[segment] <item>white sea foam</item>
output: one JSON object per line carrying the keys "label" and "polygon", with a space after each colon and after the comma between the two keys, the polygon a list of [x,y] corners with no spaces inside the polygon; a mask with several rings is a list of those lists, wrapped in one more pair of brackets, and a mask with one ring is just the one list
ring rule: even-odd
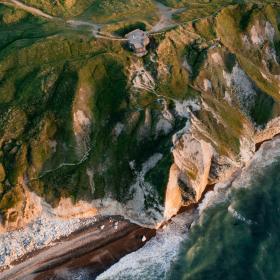
{"label": "white sea foam", "polygon": [[264,172],[265,168],[269,166],[280,159],[280,136],[271,141],[263,144],[263,145],[239,175],[230,179],[224,183],[216,184],[214,190],[207,193],[204,199],[198,208],[199,210],[199,216],[202,216],[205,210],[218,204],[226,201],[230,201],[231,203],[228,208],[228,212],[235,218],[249,225],[254,224],[254,221],[246,217],[245,217],[234,208],[234,201],[231,201],[231,193],[233,189],[244,188],[250,187],[258,174],[262,174]]}
{"label": "white sea foam", "polygon": [[212,207],[219,203],[225,202],[227,198],[226,197],[226,193],[230,185],[230,180],[227,181],[223,183],[216,184],[213,191],[209,191],[205,196],[203,200],[200,204],[198,208],[200,217],[202,215],[204,211],[210,207]]}
{"label": "white sea foam", "polygon": [[[100,280],[104,279],[108,280],[112,279],[116,280],[121,279],[165,279],[172,263],[177,258],[181,242],[187,239],[187,227],[191,224],[195,217],[187,213],[183,213],[173,218],[171,223],[164,228],[158,231],[157,235],[148,242],[139,250],[126,256],[97,278]],[[10,232],[0,235],[0,265],[7,264],[28,252],[51,245],[53,241],[59,237],[66,236],[85,225],[95,222],[95,218],[86,220],[77,219],[65,220],[55,218],[51,215],[46,213],[21,231]],[[203,215],[203,211],[212,206],[230,199],[229,195],[232,189],[244,187],[248,187],[257,174],[262,172],[268,166],[280,159],[280,137],[277,137],[271,141],[264,143],[260,149],[237,178],[228,181],[221,184],[217,184],[212,192],[207,193],[203,201],[199,206],[199,215]],[[144,176],[152,167],[153,169],[162,157],[162,154],[155,154],[143,164],[139,175]],[[234,201],[228,208],[229,213],[235,218],[248,224],[255,223],[249,217],[245,217],[234,208]],[[113,209],[116,214],[118,209]],[[123,210],[123,205],[119,206]]]}
{"label": "white sea foam", "polygon": [[241,174],[233,183],[233,188],[245,188],[250,186],[252,181],[258,174],[262,174],[266,167],[270,166],[272,164],[280,159],[280,137],[274,137],[276,138],[272,140],[263,144],[260,149],[254,156],[250,162],[248,163],[246,167]]}
{"label": "white sea foam", "polygon": [[254,222],[251,220],[246,218],[240,213],[234,209],[232,205],[231,204],[228,208],[228,212],[236,219],[241,221],[248,225],[251,225],[255,223],[256,222]]}
{"label": "white sea foam", "polygon": [[255,185],[253,181],[258,179],[258,175],[262,175],[265,171],[267,167],[280,160],[280,137],[277,137],[271,141],[264,143],[260,149],[247,164],[247,165],[237,177],[232,180],[215,186],[214,190],[206,194],[205,198],[199,207],[199,213],[202,217],[203,211],[222,202],[229,201],[228,212],[236,219],[243,222],[248,225],[256,223],[248,217],[244,217],[241,213],[236,210],[234,206],[235,202],[231,197],[232,190],[242,188],[248,188]]}
{"label": "white sea foam", "polygon": [[[97,277],[97,280],[116,280],[131,279],[140,280],[166,279],[172,263],[176,260],[182,242],[188,238],[188,233],[187,226],[191,225],[194,220],[199,221],[196,217],[202,217],[205,210],[218,204],[230,201],[230,194],[233,188],[238,188],[248,186],[250,181],[254,178],[256,172],[260,172],[265,168],[280,158],[280,136],[271,141],[264,144],[251,160],[241,174],[236,174],[227,181],[216,185],[213,191],[207,193],[204,199],[198,209],[198,216],[194,216],[194,214],[183,213],[172,219],[172,222],[163,229],[157,232],[157,235],[148,242],[142,248],[135,252],[128,255],[123,258],[109,269]],[[229,213],[235,218],[249,225],[255,223],[250,218],[245,217],[234,208],[234,201],[228,208]]]}
{"label": "white sea foam", "polygon": [[112,280],[129,279],[140,280],[166,279],[166,276],[170,269],[171,265],[177,258],[181,243],[187,238],[188,227],[191,223],[193,219],[192,214],[184,213],[173,218],[170,224],[165,227],[165,229],[158,230],[156,237],[153,238],[148,242],[139,250],[128,255],[123,258],[109,269],[97,277],[97,280]]}

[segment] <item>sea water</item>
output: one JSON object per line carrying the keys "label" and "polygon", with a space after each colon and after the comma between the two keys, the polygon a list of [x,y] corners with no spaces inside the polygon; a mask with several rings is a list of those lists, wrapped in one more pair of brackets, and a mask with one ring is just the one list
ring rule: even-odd
{"label": "sea water", "polygon": [[180,256],[170,272],[169,279],[184,279],[193,280],[198,279],[217,280],[222,279],[241,280],[246,279],[259,280],[280,280],[280,139],[276,138],[269,143],[265,143],[261,149],[256,155],[251,163],[233,183],[225,194],[225,199],[205,209],[196,225],[192,227],[188,239],[181,247]]}
{"label": "sea water", "polygon": [[126,256],[96,279],[101,280],[108,280],[141,279],[150,280],[165,279],[176,280],[183,279],[192,280],[245,279],[260,279],[269,280],[280,279],[280,137],[264,144],[241,174],[232,182],[216,185],[214,191],[208,193],[199,207],[199,216],[188,231],[187,227],[194,217],[187,213],[176,216],[167,228],[158,232],[157,236],[145,244],[143,248]]}
{"label": "sea water", "polygon": [[117,263],[98,277],[97,280],[118,280],[131,279],[135,280],[152,279],[165,279],[173,263],[178,255],[180,244],[187,238],[188,226],[193,222],[193,215],[188,213],[183,213],[172,219],[172,221],[167,226],[157,231],[157,235],[148,242],[140,249],[124,257]]}

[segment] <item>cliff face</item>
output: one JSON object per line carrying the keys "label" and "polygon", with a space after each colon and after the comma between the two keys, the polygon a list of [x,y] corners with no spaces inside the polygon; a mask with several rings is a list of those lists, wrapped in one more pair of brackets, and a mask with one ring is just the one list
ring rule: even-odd
{"label": "cliff face", "polygon": [[[24,211],[33,208],[26,206],[34,192],[55,207],[63,208],[62,200],[70,198],[74,204],[82,200],[92,203],[92,213],[99,213],[104,210],[111,213],[124,213],[134,220],[153,224],[176,213],[181,205],[188,205],[199,200],[207,186],[225,180],[228,176],[248,162],[254,153],[256,144],[278,133],[278,122],[273,119],[279,116],[279,88],[280,84],[279,51],[279,7],[270,5],[236,5],[226,7],[216,14],[153,36],[148,55],[143,58],[137,58],[118,41],[108,41],[94,38],[91,30],[75,28],[60,21],[45,21],[0,5],[1,24],[0,61],[0,147],[0,206],[3,223],[8,227],[19,226],[35,217],[40,211]],[[13,22],[6,21],[12,12],[18,16]]]}
{"label": "cliff face", "polygon": [[[163,56],[159,71],[170,63],[169,68],[173,70],[181,62],[180,72],[190,86],[200,93],[199,101],[201,109],[195,110],[189,106],[186,126],[173,141],[173,155],[175,167],[170,170],[177,168],[176,176],[178,185],[182,193],[182,203],[186,205],[196,202],[200,199],[205,187],[227,179],[232,173],[246,164],[254,154],[257,144],[271,138],[279,133],[277,118],[279,111],[279,85],[277,78],[279,73],[278,52],[279,31],[275,19],[276,9],[271,6],[258,7],[250,6],[231,6],[222,10],[215,18],[185,26],[170,32],[160,44],[162,53],[166,53],[170,56],[167,63]],[[186,37],[193,38],[191,42],[181,43],[179,39]],[[166,76],[179,77],[170,71]],[[174,60],[172,53],[180,54]],[[213,32],[210,38],[204,35],[208,33]],[[203,25],[204,31],[199,32]]]}

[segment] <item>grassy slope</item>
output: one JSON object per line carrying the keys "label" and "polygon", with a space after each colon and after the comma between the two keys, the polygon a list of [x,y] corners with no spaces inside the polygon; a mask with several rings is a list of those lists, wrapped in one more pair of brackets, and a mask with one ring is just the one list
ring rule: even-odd
{"label": "grassy slope", "polygon": [[65,1],[58,0],[54,1],[26,0],[22,1],[28,5],[29,5],[40,9],[54,16],[60,17],[64,17],[68,18],[77,17],[85,19],[92,20],[96,22],[108,22],[113,21],[113,22],[131,18],[142,18],[149,19],[156,16],[155,13],[155,6],[151,0],[142,0],[138,1],[128,0],[101,0]]}
{"label": "grassy slope", "polygon": [[[139,113],[139,117],[131,124],[130,115],[138,113],[134,112],[135,108],[130,108],[127,86],[127,73],[125,68],[129,60],[128,54],[118,42],[98,41],[94,40],[89,33],[76,31],[59,23],[46,22],[26,15],[7,23],[6,16],[16,12],[12,9],[0,6],[2,14],[0,64],[1,117],[0,122],[1,132],[2,160],[6,173],[3,185],[1,208],[4,215],[6,209],[16,205],[22,196],[10,198],[20,193],[18,186],[18,177],[28,176],[30,180],[28,184],[30,188],[46,198],[49,203],[56,204],[61,196],[70,196],[74,199],[92,197],[89,185],[89,178],[85,175],[88,168],[95,170],[95,189],[94,198],[100,198],[109,193],[121,200],[127,198],[128,190],[133,178],[128,162],[135,158],[139,164],[148,158],[150,153],[143,153],[143,148],[148,151],[159,148],[166,139],[155,142],[148,138],[140,143],[138,139],[139,129],[144,121],[144,111]],[[90,109],[93,115],[93,127],[88,146],[91,150],[87,160],[80,165],[63,167],[44,176],[46,171],[57,168],[61,163],[77,163],[81,157],[77,152],[77,145],[73,131],[73,119],[72,110],[80,84],[88,84],[93,92],[90,102]],[[124,133],[116,140],[112,133],[113,128],[119,122],[124,123],[129,129],[129,133]],[[50,145],[53,140],[57,142],[55,154]]]}
{"label": "grassy slope", "polygon": [[[0,187],[0,207],[3,213],[23,199],[18,180],[22,176],[30,179],[29,187],[55,205],[61,196],[69,196],[75,199],[101,198],[110,195],[123,202],[130,197],[129,189],[135,177],[128,163],[136,159],[136,169],[141,170],[141,164],[157,151],[165,155],[157,167],[147,174],[147,180],[151,182],[159,192],[162,203],[170,164],[172,160],[170,152],[172,134],[182,126],[182,122],[177,119],[173,130],[166,136],[157,137],[154,129],[162,108],[158,103],[156,96],[146,91],[137,94],[129,90],[127,69],[134,59],[122,46],[119,42],[96,40],[86,31],[72,29],[61,23],[46,22],[22,12],[0,5],[0,139],[1,149],[0,160],[3,164],[6,173]],[[209,110],[196,114],[207,133],[197,136],[213,143],[220,154],[239,156],[239,139],[243,132],[243,123],[250,122],[237,105],[234,109],[224,99],[221,75],[223,68],[211,68],[207,62],[209,50],[213,44],[212,40],[219,36],[221,40],[225,59],[234,53],[238,61],[258,89],[258,99],[251,112],[252,119],[259,124],[264,124],[270,119],[275,103],[268,95],[275,97],[275,88],[259,78],[259,73],[249,67],[253,62],[257,68],[261,62],[254,57],[261,57],[261,53],[253,49],[247,52],[238,47],[240,35],[247,29],[243,26],[248,16],[247,10],[234,5],[221,12],[216,18],[199,21],[191,27],[191,32],[195,32],[199,35],[195,41],[188,31],[190,26],[180,27],[156,38],[151,46],[158,63],[153,63],[148,56],[142,60],[147,69],[156,77],[159,65],[166,65],[170,72],[157,80],[156,93],[167,97],[169,107],[172,111],[172,98],[180,101],[201,95],[211,109],[223,119],[222,125]],[[86,145],[90,151],[86,161],[74,166],[65,166],[45,175],[46,170],[54,169],[62,163],[78,163],[81,158],[73,128],[73,113],[76,109],[80,87],[90,88],[87,103],[80,106],[92,114],[92,125]],[[122,18],[128,4],[132,12],[142,10],[145,5],[152,8],[148,1],[119,4],[113,1],[107,2],[89,3],[97,6],[97,10],[88,9],[84,16],[100,17],[104,20],[112,20],[112,14],[107,11],[114,11],[117,4],[116,17]],[[203,92],[200,86],[207,74],[212,79],[214,88],[213,96]],[[260,12],[256,11],[255,17],[265,16],[273,22],[276,12],[268,6]],[[93,170],[94,174],[95,192],[91,194],[87,173],[88,169]],[[78,1],[81,8],[73,9],[77,15],[90,4],[86,1]],[[124,124],[124,129],[117,138],[114,134],[114,128],[119,123]],[[186,57],[192,68],[191,74],[181,64]],[[49,12],[48,2],[43,1],[39,6]],[[151,123],[147,127],[146,112],[151,112]],[[51,14],[67,15],[59,9]],[[211,2],[209,8],[209,12],[216,3]],[[232,63],[228,61],[227,68],[232,68]],[[51,144],[56,142],[55,152]],[[277,21],[273,24],[277,30]]]}

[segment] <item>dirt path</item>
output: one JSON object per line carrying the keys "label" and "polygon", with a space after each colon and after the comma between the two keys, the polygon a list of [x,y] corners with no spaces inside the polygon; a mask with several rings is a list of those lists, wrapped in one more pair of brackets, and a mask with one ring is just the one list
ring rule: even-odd
{"label": "dirt path", "polygon": [[[185,22],[180,23],[176,23],[173,19],[173,15],[177,14],[186,10],[186,8],[182,8],[176,9],[170,8],[155,0],[154,2],[158,9],[158,13],[160,17],[160,19],[152,28],[148,33],[152,35],[160,34],[166,32],[166,30],[177,26],[195,22],[202,19],[208,18],[218,13],[222,8],[217,10],[212,14],[204,17],[198,18]],[[77,20],[69,20],[64,22],[74,28],[82,26],[86,26],[91,28],[92,33],[96,38],[105,40],[116,41],[127,41],[127,39],[118,37],[108,33],[100,31],[103,25],[101,24],[97,24],[92,22]],[[0,3],[22,9],[34,15],[45,18],[49,20],[58,20],[63,21],[63,19],[61,18],[54,17],[44,12],[39,9],[26,5],[21,2],[17,0],[0,0]]]}
{"label": "dirt path", "polygon": [[55,19],[54,17],[44,12],[39,9],[32,7],[26,5],[19,1],[15,0],[8,0],[4,1],[0,1],[0,3],[6,4],[7,5],[11,5],[19,8],[34,15],[42,17],[49,19]]}
{"label": "dirt path", "polygon": [[177,9],[173,9],[168,7],[157,1],[154,1],[158,9],[158,13],[160,17],[160,19],[153,27],[151,31],[152,32],[157,32],[161,31],[165,29],[174,27],[178,24],[172,19],[173,15],[181,12],[185,10],[185,8]]}

